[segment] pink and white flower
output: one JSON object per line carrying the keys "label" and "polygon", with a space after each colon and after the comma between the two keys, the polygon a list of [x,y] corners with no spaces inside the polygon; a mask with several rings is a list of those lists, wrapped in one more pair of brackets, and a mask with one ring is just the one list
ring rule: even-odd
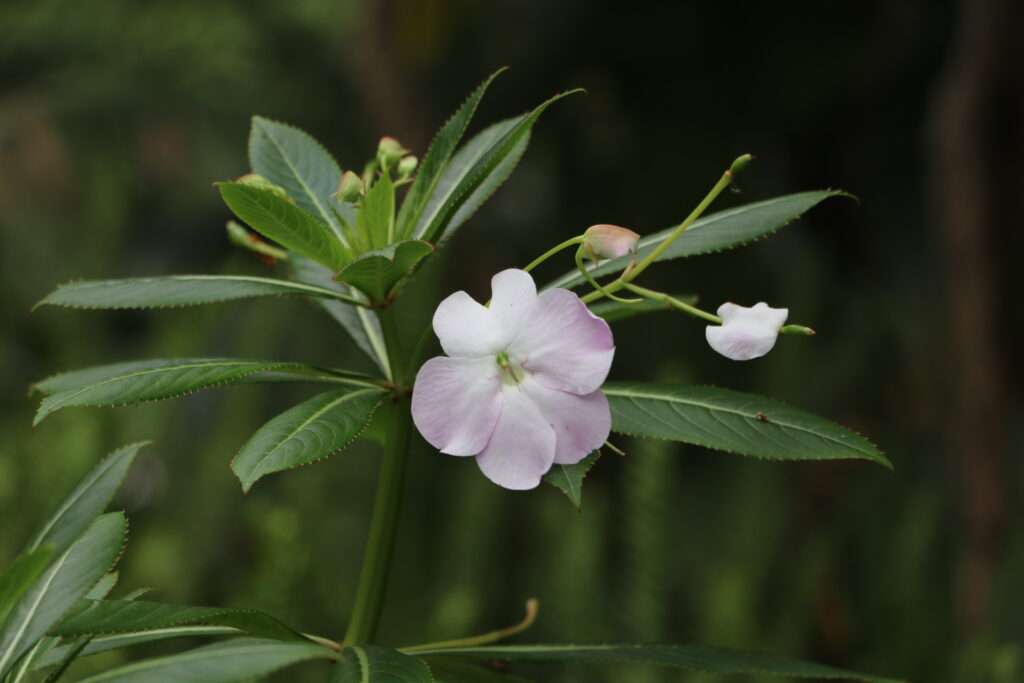
{"label": "pink and white flower", "polygon": [[788,309],[777,309],[769,307],[765,302],[761,302],[752,307],[745,307],[730,303],[725,303],[720,306],[717,312],[722,321],[720,326],[706,326],[706,339],[713,350],[730,359],[740,361],[752,360],[766,355],[775,345],[780,330],[788,316]]}
{"label": "pink and white flower", "polygon": [[538,294],[532,277],[524,271],[510,268],[492,277],[492,300],[488,308],[460,290],[441,302],[433,318],[433,328],[446,355],[427,360],[417,375],[412,396],[412,417],[423,438],[447,455],[474,456],[482,472],[493,482],[508,489],[523,490],[536,487],[553,464],[575,464],[606,441],[611,425],[609,404],[600,389],[609,371],[615,350],[609,325],[591,312],[575,293],[565,289],[550,289]]}

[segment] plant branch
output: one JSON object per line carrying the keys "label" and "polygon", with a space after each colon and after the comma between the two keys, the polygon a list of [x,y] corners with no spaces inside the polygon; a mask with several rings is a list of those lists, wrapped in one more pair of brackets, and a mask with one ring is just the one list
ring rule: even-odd
{"label": "plant branch", "polygon": [[493,643],[510,637],[526,630],[533,624],[537,616],[539,608],[539,603],[537,599],[531,598],[526,601],[526,611],[523,619],[519,622],[508,627],[473,636],[464,638],[411,646],[399,649],[404,653],[410,654],[454,648],[469,647],[476,647]]}

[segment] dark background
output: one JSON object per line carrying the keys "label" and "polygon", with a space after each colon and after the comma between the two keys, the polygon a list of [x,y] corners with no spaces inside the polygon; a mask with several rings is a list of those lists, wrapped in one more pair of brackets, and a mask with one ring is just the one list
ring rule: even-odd
{"label": "dark background", "polygon": [[[519,171],[417,280],[417,292],[431,304],[455,288],[484,297],[491,273],[519,264],[592,223],[611,222],[648,233],[679,222],[739,152],[759,157],[717,208],[800,190],[839,186],[861,200],[831,200],[775,237],[736,251],[662,265],[650,281],[673,291],[698,293],[708,309],[727,299],[789,306],[792,320],[818,329],[816,338],[785,337],[763,361],[736,365],[710,352],[697,321],[664,313],[618,326],[615,377],[708,383],[773,395],[866,433],[889,453],[895,472],[864,463],[773,464],[662,443],[625,443],[627,458],[605,457],[588,478],[580,514],[552,487],[515,495],[491,485],[465,460],[440,457],[420,444],[414,454],[383,638],[392,645],[455,637],[514,622],[529,595],[541,599],[541,617],[527,640],[706,642],[789,654],[921,681],[1019,681],[1024,679],[1024,542],[1020,343],[1021,217],[1024,206],[1024,8],[1008,0],[787,3],[406,0],[250,2],[8,0],[0,5],[0,380],[0,561],[8,560],[66,492],[104,453],[130,440],[154,439],[117,500],[131,515],[133,535],[121,568],[122,587],[152,586],[159,600],[265,608],[306,631],[341,637],[353,596],[378,458],[373,445],[357,446],[323,463],[263,481],[245,497],[227,466],[236,449],[265,420],[310,392],[303,386],[242,387],[139,408],[61,411],[33,431],[27,385],[58,370],[133,358],[232,355],[367,367],[352,343],[319,309],[296,300],[269,300],[151,313],[28,312],[54,285],[70,279],[195,272],[268,273],[265,266],[228,246],[223,229],[228,214],[211,183],[245,173],[248,120],[255,113],[291,122],[324,141],[344,167],[359,170],[386,133],[422,154],[432,134],[472,87],[499,65],[511,66],[490,91],[473,128],[523,111],[561,89],[587,88],[543,116]],[[607,680],[707,680],[634,668]],[[604,673],[545,668],[539,680],[597,680]],[[312,666],[282,680],[323,679]]]}

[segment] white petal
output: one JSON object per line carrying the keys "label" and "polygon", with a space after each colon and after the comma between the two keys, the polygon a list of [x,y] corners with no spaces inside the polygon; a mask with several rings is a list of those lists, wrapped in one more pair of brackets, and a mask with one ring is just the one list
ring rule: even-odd
{"label": "white petal", "polygon": [[492,356],[504,348],[508,341],[506,334],[491,310],[478,303],[464,291],[458,291],[444,299],[436,310],[433,319],[433,328],[446,354],[455,357],[469,357]]}
{"label": "white petal", "polygon": [[512,339],[534,309],[538,297],[535,282],[528,272],[517,269],[508,269],[496,274],[492,279],[492,297],[489,310],[492,311],[505,338],[506,343]]}
{"label": "white petal", "polygon": [[540,294],[532,313],[522,326],[508,349],[518,363],[548,386],[582,395],[595,391],[605,382],[614,354],[613,338],[607,322],[592,313],[574,292],[563,289],[550,289]]}
{"label": "white petal", "polygon": [[722,326],[707,326],[706,337],[709,344],[715,351],[732,360],[743,361],[750,360],[764,356],[774,347],[780,329],[788,316],[788,309],[774,309],[761,302],[750,308],[727,302],[719,307],[718,314],[723,320]]}
{"label": "white petal", "polygon": [[487,478],[502,487],[514,490],[525,490],[534,488],[539,485],[543,476],[550,468],[554,459],[556,443],[555,433],[531,399],[516,387],[504,387],[501,413],[489,443],[476,459],[478,466]]}
{"label": "white petal", "polygon": [[442,452],[451,455],[475,455],[486,447],[494,431],[501,409],[502,395],[499,368],[491,356],[477,359],[436,357],[426,362],[418,372],[412,395],[412,415],[416,427],[427,441]]}
{"label": "white petal", "polygon": [[519,387],[535,402],[556,436],[556,446],[554,462],[558,464],[575,464],[604,444],[610,434],[611,416],[608,400],[600,390],[582,396],[547,387],[529,376]]}

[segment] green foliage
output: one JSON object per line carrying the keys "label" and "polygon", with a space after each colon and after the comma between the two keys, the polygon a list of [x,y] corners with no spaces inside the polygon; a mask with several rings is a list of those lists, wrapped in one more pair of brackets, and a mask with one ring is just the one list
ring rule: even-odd
{"label": "green foliage", "polygon": [[223,199],[236,216],[257,232],[289,249],[318,262],[336,272],[351,260],[352,254],[326,224],[307,211],[282,198],[272,191],[237,182],[222,182],[217,184]]}
{"label": "green foliage", "polygon": [[[88,643],[76,655],[84,657],[132,646],[179,638],[195,638],[234,635],[239,635],[239,630],[234,627],[199,625],[197,626],[174,626],[157,629],[110,635],[94,636],[88,637]],[[73,643],[56,645],[39,656],[32,667],[38,670],[57,665],[67,657],[71,651],[77,649]]]}
{"label": "green foliage", "polygon": [[339,379],[328,372],[297,363],[210,358],[164,359],[115,364],[65,373],[40,381],[35,388],[48,394],[41,403],[35,419],[36,424],[55,411],[68,407],[93,406],[119,406],[178,397],[203,389],[243,382],[297,380],[302,381]]}
{"label": "green foliage", "polygon": [[356,390],[341,390],[326,392],[293,407],[270,421],[258,430],[242,448],[231,464],[245,491],[249,490],[256,481],[268,474],[308,464],[325,458],[345,448],[361,434],[386,395],[383,389],[365,388]]}
{"label": "green foliage", "polygon": [[[611,323],[623,320],[647,313],[673,310],[671,305],[663,301],[652,299],[645,299],[636,303],[626,303],[606,299],[589,305],[591,312]],[[674,295],[674,298],[690,305],[696,305],[699,298],[695,295]]]}
{"label": "green foliage", "polygon": [[[659,257],[659,261],[717,252],[741,246],[774,233],[826,199],[834,197],[849,197],[846,193],[836,190],[823,190],[791,194],[726,210],[700,218]],[[659,245],[676,228],[672,227],[641,238],[635,259],[642,259]],[[621,257],[587,268],[594,278],[622,271],[631,261],[631,257]],[[586,281],[577,270],[572,270],[545,286],[571,288],[582,284]]]}
{"label": "green foliage", "polygon": [[12,608],[48,566],[54,552],[50,546],[27,551],[16,558],[14,562],[0,574],[0,624],[2,624]]}
{"label": "green foliage", "polygon": [[365,194],[357,220],[358,232],[361,238],[368,239],[368,249],[381,249],[393,243],[395,232],[395,189],[389,174],[383,173]]}
{"label": "green foliage", "polygon": [[179,307],[224,302],[249,298],[297,295],[352,302],[352,300],[339,290],[307,284],[254,276],[218,275],[177,275],[173,276],[113,280],[73,282],[60,286],[37,304],[89,309],[133,309]]}
{"label": "green foliage", "polygon": [[349,646],[344,649],[332,675],[331,683],[433,683],[434,679],[427,665],[419,658],[403,654],[398,651],[375,646]]}
{"label": "green foliage", "polygon": [[410,276],[421,261],[433,252],[433,248],[427,241],[411,240],[390,245],[382,249],[365,253],[347,266],[338,274],[337,279],[363,292],[375,304],[388,304],[404,280]]}
{"label": "green foliage", "polygon": [[260,639],[239,638],[198,648],[179,654],[149,659],[84,678],[81,683],[149,683],[156,680],[165,683],[231,683],[265,675],[300,662],[322,659],[337,659],[337,653],[325,647],[310,643],[280,641]]}
{"label": "green foliage", "polygon": [[894,683],[892,680],[848,671],[828,666],[766,654],[744,652],[701,645],[658,645],[602,644],[598,645],[521,645],[439,649],[428,654],[506,661],[528,660],[555,661],[602,664],[613,662],[647,662],[687,671],[721,674],[735,674],[785,676],[796,678],[863,681],[869,683]]}
{"label": "green foliage", "polygon": [[228,628],[252,636],[277,640],[306,641],[300,634],[269,615],[257,610],[186,606],[135,600],[97,600],[87,602],[81,609],[67,618],[51,631],[52,635],[71,637],[78,636],[126,634],[140,635],[178,627],[197,626],[212,626]]}
{"label": "green foliage", "polygon": [[672,440],[766,459],[789,460],[865,459],[892,468],[887,458],[868,440],[832,422],[790,407],[776,400],[714,387],[627,383],[608,383],[603,389],[611,405],[614,431],[635,436]]}
{"label": "green foliage", "polygon": [[601,451],[597,450],[590,454],[578,463],[571,465],[565,465],[555,464],[544,477],[544,481],[554,486],[563,492],[578,510],[582,505],[582,489],[583,481],[589,471],[601,456]]}
{"label": "green foliage", "polygon": [[127,522],[122,513],[110,513],[98,517],[75,543],[57,557],[33,586],[25,592],[10,613],[0,632],[0,679],[12,669],[16,662],[94,586],[114,565],[119,557],[125,541]]}

